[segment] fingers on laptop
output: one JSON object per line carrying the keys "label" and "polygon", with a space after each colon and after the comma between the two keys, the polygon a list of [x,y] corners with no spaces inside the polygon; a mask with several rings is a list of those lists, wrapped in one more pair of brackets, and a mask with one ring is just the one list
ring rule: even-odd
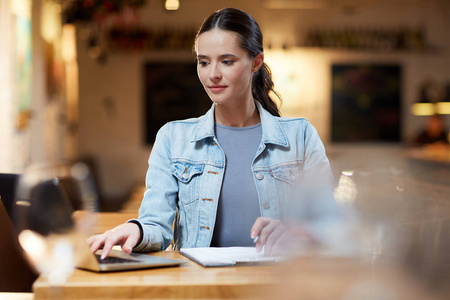
{"label": "fingers on laptop", "polygon": [[89,245],[91,252],[95,253],[98,249],[103,248],[102,259],[108,256],[113,246],[117,245],[121,245],[123,247],[123,251],[127,253],[131,253],[132,248],[135,246],[139,238],[139,229],[136,224],[130,223],[126,223],[118,226],[111,230],[106,231],[105,233],[93,236],[87,239],[87,244]]}

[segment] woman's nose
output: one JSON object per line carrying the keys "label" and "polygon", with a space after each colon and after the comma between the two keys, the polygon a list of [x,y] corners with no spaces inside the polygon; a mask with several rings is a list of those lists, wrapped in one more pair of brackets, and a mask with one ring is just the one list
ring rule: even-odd
{"label": "woman's nose", "polygon": [[221,79],[221,74],[219,66],[217,64],[213,64],[211,67],[209,76],[211,80],[216,80]]}

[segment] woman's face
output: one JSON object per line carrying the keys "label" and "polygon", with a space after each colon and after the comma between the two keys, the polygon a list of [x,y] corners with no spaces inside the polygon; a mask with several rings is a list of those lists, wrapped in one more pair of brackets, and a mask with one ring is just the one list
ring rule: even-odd
{"label": "woman's face", "polygon": [[211,100],[216,104],[235,105],[242,104],[242,101],[253,101],[251,90],[252,78],[253,73],[257,71],[262,64],[263,54],[259,54],[255,59],[250,59],[246,50],[241,48],[238,41],[238,33],[218,29],[214,29],[203,33],[197,38],[196,45],[196,50],[198,63],[197,68],[199,78]]}

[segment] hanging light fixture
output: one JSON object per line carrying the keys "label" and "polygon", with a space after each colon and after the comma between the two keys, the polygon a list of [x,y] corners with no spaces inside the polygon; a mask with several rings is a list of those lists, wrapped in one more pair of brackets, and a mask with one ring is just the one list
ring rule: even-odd
{"label": "hanging light fixture", "polygon": [[413,115],[420,116],[428,116],[433,115],[436,113],[436,109],[435,105],[430,99],[428,95],[428,83],[424,83],[421,87],[420,89],[420,93],[419,100],[411,106],[411,111]]}
{"label": "hanging light fixture", "polygon": [[166,0],[165,3],[165,9],[168,10],[178,10],[180,5],[179,0]]}
{"label": "hanging light fixture", "polygon": [[443,101],[440,101],[436,103],[436,112],[439,114],[450,114],[450,83],[447,83],[445,91],[445,95]]}

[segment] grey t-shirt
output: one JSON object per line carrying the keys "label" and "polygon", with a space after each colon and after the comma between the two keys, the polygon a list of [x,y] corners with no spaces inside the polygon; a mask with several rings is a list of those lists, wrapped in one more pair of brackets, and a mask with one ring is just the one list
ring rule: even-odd
{"label": "grey t-shirt", "polygon": [[248,127],[232,127],[216,124],[215,128],[218,141],[225,154],[226,160],[226,167],[219,200],[215,226],[211,244],[211,247],[244,246],[254,246],[253,242],[250,236],[250,231],[253,224],[260,215],[259,201],[251,167],[252,162],[254,158],[262,137],[262,131],[261,124]]}

